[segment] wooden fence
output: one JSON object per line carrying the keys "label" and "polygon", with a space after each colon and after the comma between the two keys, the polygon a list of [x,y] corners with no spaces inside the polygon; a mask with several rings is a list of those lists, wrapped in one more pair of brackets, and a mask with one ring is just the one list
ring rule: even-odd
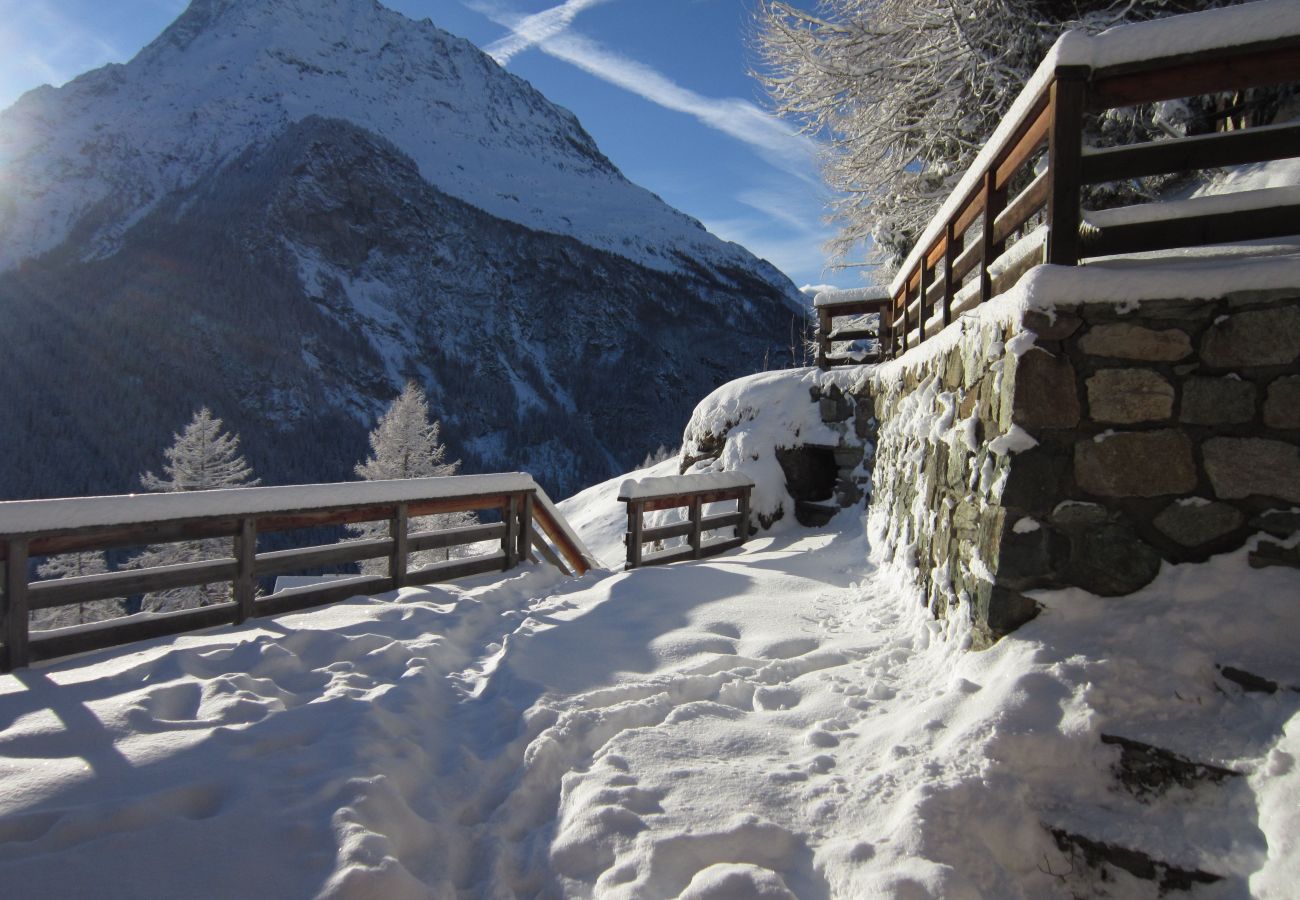
{"label": "wooden fence", "polygon": [[[1079,265],[1082,258],[1300,235],[1300,196],[1294,188],[1249,192],[1230,203],[1214,197],[1169,204],[1156,203],[1092,214],[1086,223],[1080,200],[1082,186],[1300,156],[1300,124],[1283,124],[1101,149],[1083,147],[1084,117],[1117,108],[1300,81],[1300,36],[1289,36],[1105,66],[1059,65],[1040,71],[909,256],[890,289],[892,302],[885,314],[885,356],[895,356],[947,326],[954,316],[1007,289],[1033,264]],[[1046,245],[1004,258],[1005,271],[994,272],[994,262],[1008,250],[1008,243],[1041,214]],[[1046,167],[1035,174],[1032,166],[1046,148]],[[1012,183],[1027,185],[1010,197]],[[1160,21],[1126,28],[1154,28]],[[1083,40],[1106,41],[1105,35]]]}
{"label": "wooden fence", "polygon": [[[3,671],[66,655],[313,607],[354,597],[511,568],[535,551],[567,573],[584,574],[595,562],[530,475],[512,474],[39,501],[0,502],[0,560],[4,571],[0,610]],[[60,579],[30,581],[30,561],[33,557],[110,550],[196,540],[230,540],[230,556]],[[29,634],[30,611],[213,583],[228,583],[230,600],[179,612],[139,614],[92,624]],[[386,524],[388,536],[258,553],[257,536],[272,532],[377,522]],[[257,580],[278,575],[375,559],[387,560],[385,574],[353,576],[257,596]],[[488,510],[500,515],[500,522],[410,533],[409,522],[425,515]],[[408,569],[409,554],[493,541],[496,551]]]}
{"label": "wooden fence", "polygon": [[[627,503],[628,528],[625,538],[627,553],[626,569],[711,556],[743,545],[750,535],[750,502],[754,481],[736,472],[660,478],[630,479],[623,483],[618,500]],[[644,527],[644,513],[677,508],[688,509],[687,521],[649,528]],[[687,544],[683,547],[645,555],[642,548],[645,543],[669,539],[675,537],[687,537]],[[705,504],[732,500],[738,504],[735,512],[705,516],[702,511]],[[704,532],[727,527],[736,527],[736,538],[704,542]]]}
{"label": "wooden fence", "polygon": [[[815,297],[814,306],[818,319],[816,365],[821,368],[876,362],[880,359],[881,350],[889,340],[888,329],[884,324],[891,301],[887,293],[860,290],[824,291]],[[835,353],[834,344],[864,341],[876,341],[876,349],[856,357],[851,350]],[[874,322],[866,322],[865,317],[875,316]],[[843,324],[837,325],[837,320],[849,320]]]}

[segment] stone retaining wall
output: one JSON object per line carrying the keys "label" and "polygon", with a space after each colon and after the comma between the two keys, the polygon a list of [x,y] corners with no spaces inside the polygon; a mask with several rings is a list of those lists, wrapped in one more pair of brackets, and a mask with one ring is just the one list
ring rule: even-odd
{"label": "stone retaining wall", "polygon": [[1236,547],[1261,530],[1285,536],[1300,525],[1300,291],[1239,293],[1217,300],[1146,301],[1134,309],[1097,302],[1024,313],[1011,323],[974,318],[959,340],[917,351],[924,359],[879,368],[853,392],[856,416],[876,419],[857,428],[878,431],[870,517],[877,542],[913,566],[931,608],[940,616],[964,608],[973,621],[976,644],[987,644],[1033,616],[1036,608],[1027,590],[1076,586],[1103,595],[1129,594],[1153,580],[1162,562],[1198,561]]}

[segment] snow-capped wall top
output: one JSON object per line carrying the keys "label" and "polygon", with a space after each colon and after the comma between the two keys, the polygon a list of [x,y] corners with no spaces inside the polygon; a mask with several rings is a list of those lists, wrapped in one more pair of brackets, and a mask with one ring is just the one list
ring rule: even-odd
{"label": "snow-capped wall top", "polygon": [[202,176],[312,114],[343,119],[383,136],[416,161],[422,176],[436,187],[499,217],[542,231],[563,234],[661,270],[677,269],[676,251],[712,263],[756,270],[765,281],[781,280],[775,272],[628,180],[604,157],[575,117],[505,70],[468,42],[367,0],[195,0],[175,22],[126,65],[110,65],[85,74],[59,89],[44,87],[28,93],[0,116],[0,271],[59,245],[90,212],[94,214],[88,251],[93,256],[113,253],[121,234],[171,191],[187,189]]}

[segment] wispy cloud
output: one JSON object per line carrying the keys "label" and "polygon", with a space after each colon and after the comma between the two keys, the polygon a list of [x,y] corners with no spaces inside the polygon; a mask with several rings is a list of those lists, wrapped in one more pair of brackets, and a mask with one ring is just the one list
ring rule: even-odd
{"label": "wispy cloud", "polygon": [[815,171],[815,147],[811,140],[798,134],[749,101],[731,98],[710,98],[682,86],[650,66],[613,51],[569,30],[574,19],[581,11],[609,0],[573,0],[532,15],[521,17],[488,0],[476,0],[471,7],[498,24],[510,29],[510,34],[489,45],[485,50],[503,65],[522,50],[533,46],[598,78],[670,110],[690,115],[705,125],[747,144],[768,162],[810,184],[819,184]]}
{"label": "wispy cloud", "polygon": [[[511,33],[487,46],[484,50],[504,67],[513,56],[528,48],[542,43],[559,35],[568,29],[576,16],[583,11],[609,0],[567,0],[563,4],[532,15],[514,18],[507,26],[511,29]],[[508,17],[503,12],[479,8],[500,24],[505,24],[500,20]]]}

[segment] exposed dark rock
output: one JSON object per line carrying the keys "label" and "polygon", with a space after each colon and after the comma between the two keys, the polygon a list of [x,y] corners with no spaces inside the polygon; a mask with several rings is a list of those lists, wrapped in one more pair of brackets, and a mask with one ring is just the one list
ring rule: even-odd
{"label": "exposed dark rock", "polygon": [[1102,743],[1119,746],[1122,753],[1115,769],[1118,778],[1129,791],[1140,798],[1159,796],[1174,786],[1194,788],[1197,784],[1207,782],[1217,784],[1230,777],[1241,776],[1240,772],[1210,764],[1196,762],[1166,749],[1116,735],[1101,734]]}
{"label": "exposed dark rock", "polygon": [[1197,884],[1210,884],[1223,880],[1223,876],[1196,869],[1184,869],[1159,860],[1142,851],[1097,841],[1059,828],[1048,828],[1061,852],[1069,854],[1072,860],[1080,860],[1089,868],[1103,872],[1106,866],[1118,868],[1140,879],[1155,882],[1162,893],[1172,890],[1189,890]]}
{"label": "exposed dark rock", "polygon": [[1066,339],[1075,333],[1082,324],[1082,320],[1079,316],[1058,312],[1054,316],[1037,310],[1031,310],[1025,313],[1023,320],[1024,327],[1033,332],[1043,341],[1057,341]]}
{"label": "exposed dark rock", "polygon": [[1263,568],[1271,566],[1286,566],[1300,569],[1300,547],[1287,547],[1267,541],[1261,541],[1257,547],[1249,555],[1248,560],[1250,565],[1255,568]]}
{"label": "exposed dark rock", "polygon": [[1120,596],[1133,593],[1151,582],[1158,573],[1161,562],[1161,554],[1140,539],[1134,530],[1126,524],[1117,522],[1069,531],[1070,548],[1069,557],[1063,574],[1067,582],[1103,596]]}
{"label": "exposed dark rock", "polygon": [[1154,523],[1161,532],[1183,546],[1190,548],[1200,547],[1236,530],[1244,524],[1245,516],[1237,509],[1229,504],[1217,502],[1203,503],[1191,503],[1175,502],[1167,507],[1155,518]]}
{"label": "exposed dark rock", "polygon": [[1180,416],[1180,421],[1191,424],[1217,425],[1249,422],[1254,419],[1257,393],[1255,385],[1237,378],[1193,377],[1184,382]]}
{"label": "exposed dark rock", "polygon": [[1251,519],[1250,524],[1252,528],[1264,531],[1276,537],[1286,538],[1300,530],[1300,512],[1285,510],[1269,510]]}
{"label": "exposed dark rock", "polygon": [[1277,692],[1279,688],[1278,683],[1238,668],[1230,666],[1217,666],[1223,677],[1235,683],[1244,691],[1250,693],[1259,693],[1272,694]]}
{"label": "exposed dark rock", "polygon": [[1264,407],[1264,422],[1268,427],[1278,429],[1300,429],[1300,374],[1275,379],[1268,387]]}
{"label": "exposed dark rock", "polygon": [[1186,358],[1192,351],[1191,341],[1187,333],[1179,329],[1154,329],[1134,324],[1114,323],[1093,326],[1079,341],[1081,349],[1090,356],[1151,361],[1173,362]]}
{"label": "exposed dark rock", "polygon": [[1044,428],[1073,428],[1079,423],[1080,411],[1077,393],[1075,369],[1067,358],[1055,356],[1039,348],[1031,348],[1020,357],[1015,371],[1015,391],[1012,421],[1032,431]]}
{"label": "exposed dark rock", "polygon": [[1076,442],[1074,460],[1075,477],[1081,488],[1094,495],[1112,497],[1149,497],[1188,493],[1195,489],[1197,479],[1191,441],[1184,433],[1171,429],[1147,432],[1122,432]]}
{"label": "exposed dark rock", "polygon": [[1168,420],[1172,414],[1175,393],[1172,385],[1157,372],[1143,368],[1111,368],[1098,371],[1086,381],[1090,417],[1099,422],[1125,424]]}
{"label": "exposed dark rock", "polygon": [[1300,502],[1300,447],[1280,441],[1257,438],[1224,438],[1207,439],[1203,448],[1205,468],[1217,496],[1229,499],[1238,499],[1254,496],[1274,497],[1291,502]]}
{"label": "exposed dark rock", "polygon": [[1300,358],[1300,309],[1292,304],[1271,309],[1236,312],[1213,324],[1202,339],[1201,358],[1206,365],[1219,368],[1288,365]]}

